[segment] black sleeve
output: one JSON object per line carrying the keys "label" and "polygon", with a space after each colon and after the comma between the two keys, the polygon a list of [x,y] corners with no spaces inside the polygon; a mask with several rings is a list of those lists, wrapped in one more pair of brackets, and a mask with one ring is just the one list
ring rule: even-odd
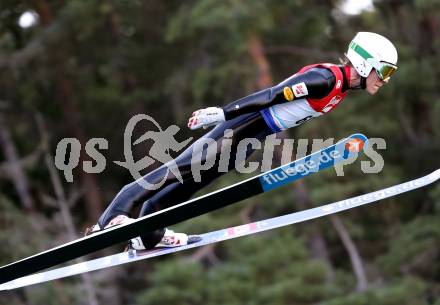
{"label": "black sleeve", "polygon": [[[308,93],[299,98],[304,98],[308,97],[316,99],[322,98],[328,95],[334,87],[336,79],[332,71],[329,69],[321,67],[317,67],[300,74],[294,75],[275,86],[250,95],[233,102],[223,107],[226,120],[232,119],[236,117],[247,113],[256,112],[277,104],[292,101],[292,99],[288,100],[284,94],[284,88],[288,86],[291,90],[296,84],[304,83]],[[293,96],[293,103],[295,100],[295,96]]]}

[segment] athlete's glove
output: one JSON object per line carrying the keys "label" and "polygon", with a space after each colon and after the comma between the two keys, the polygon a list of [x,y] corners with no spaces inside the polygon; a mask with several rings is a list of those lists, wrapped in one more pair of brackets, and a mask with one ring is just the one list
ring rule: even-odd
{"label": "athlete's glove", "polygon": [[198,129],[198,128],[202,127],[205,129],[209,127],[214,126],[223,122],[225,122],[225,117],[223,109],[216,107],[210,107],[198,110],[192,113],[192,115],[188,122],[188,127],[192,130]]}

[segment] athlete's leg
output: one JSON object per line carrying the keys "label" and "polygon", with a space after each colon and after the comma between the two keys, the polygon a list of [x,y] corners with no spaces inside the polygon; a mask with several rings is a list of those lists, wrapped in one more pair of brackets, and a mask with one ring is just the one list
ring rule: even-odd
{"label": "athlete's leg", "polygon": [[[144,185],[138,181],[135,181],[123,187],[115,197],[101,216],[98,221],[99,228],[104,228],[109,222],[117,216],[120,215],[130,216],[130,212],[135,207],[142,203],[159,191],[169,185],[179,180],[175,177],[172,171],[168,169],[169,164],[163,164],[163,165],[154,170],[142,177],[144,181],[151,185],[161,185],[161,187],[157,189],[152,189],[144,187]],[[182,179],[184,181],[192,178],[190,167],[184,168],[178,168]],[[183,151],[181,155],[190,156],[193,150],[192,145]]]}
{"label": "athlete's leg", "polygon": [[[225,173],[225,171],[219,171],[219,164],[221,149],[221,143],[224,137],[224,131],[227,129],[232,129],[233,133],[231,149],[228,165],[228,171],[234,169],[237,152],[238,143],[245,138],[256,138],[261,141],[271,132],[264,121],[258,113],[252,116],[248,116],[246,120],[231,122],[222,124],[209,133],[204,136],[215,140],[217,144],[217,152],[215,156],[215,163],[210,169],[201,172],[202,177],[200,182],[188,178],[184,183],[176,182],[167,186],[151,197],[145,202],[139,216],[144,216],[183,202],[189,199],[192,195],[217,178]],[[163,236],[164,230],[157,230],[157,231],[145,234],[141,238],[143,243],[147,249],[155,246]],[[183,153],[175,160],[180,168],[191,168],[192,155]],[[254,149],[247,147],[245,154],[245,160],[254,152]],[[206,159],[201,161],[205,163]]]}
{"label": "athlete's leg", "polygon": [[[143,179],[150,184],[157,184],[165,178],[166,179],[161,188],[157,190],[146,189],[140,184],[135,181],[126,186],[121,190],[101,216],[98,223],[101,228],[107,225],[112,219],[118,215],[128,215],[133,207],[145,201],[153,196],[169,185],[176,183],[180,183],[168,168],[166,164],[144,176]],[[219,125],[210,132],[203,136],[203,138],[210,138],[220,144],[223,138],[225,130],[229,129],[233,130],[231,157],[228,170],[232,169],[235,163],[236,147],[239,141],[245,138],[258,138],[262,139],[271,132],[259,113],[253,113],[236,118]],[[193,144],[174,160],[177,165],[185,186],[188,186],[191,181],[195,183],[191,171],[191,160],[197,146]],[[218,172],[218,163],[209,170],[201,172],[201,180],[203,183],[194,184],[194,190],[189,196],[196,191],[225,172]],[[217,145],[216,162],[218,162],[221,145]],[[153,209],[160,209],[165,208],[160,204],[155,204]],[[183,192],[184,187],[178,189]],[[179,202],[183,201],[180,197]],[[143,209],[145,212],[149,209]],[[156,202],[163,202],[161,200]]]}
{"label": "athlete's leg", "polygon": [[[100,217],[98,221],[98,225],[103,228],[114,218],[119,215],[123,215],[130,216],[130,211],[137,205],[145,201],[146,198],[159,190],[150,190],[145,188],[140,184],[135,181],[123,187]],[[143,177],[148,183],[153,184],[160,182],[167,174],[169,178],[164,184],[166,185],[174,181],[166,167],[161,166]]]}

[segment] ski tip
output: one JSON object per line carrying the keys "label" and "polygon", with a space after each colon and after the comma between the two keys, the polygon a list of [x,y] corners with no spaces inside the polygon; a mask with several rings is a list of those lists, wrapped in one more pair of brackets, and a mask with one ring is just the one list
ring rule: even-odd
{"label": "ski tip", "polygon": [[351,138],[364,139],[362,140],[366,141],[368,140],[367,136],[363,135],[365,134],[359,133],[355,133],[351,135],[347,138]]}
{"label": "ski tip", "polygon": [[354,140],[355,140],[363,142],[364,145],[362,146],[366,146],[366,145],[368,142],[368,137],[361,133],[356,133],[354,134],[353,134],[347,138],[349,140],[347,141]]}
{"label": "ski tip", "polygon": [[431,179],[431,180],[435,181],[439,179],[440,179],[440,169],[438,169],[436,170],[429,175]]}
{"label": "ski tip", "polygon": [[[369,142],[367,137],[363,134],[359,133],[355,133],[343,139],[336,144],[339,148],[340,150],[344,150],[345,151],[344,155],[345,160],[348,156],[356,155],[361,152],[365,151]],[[340,147],[343,145],[345,147]]]}

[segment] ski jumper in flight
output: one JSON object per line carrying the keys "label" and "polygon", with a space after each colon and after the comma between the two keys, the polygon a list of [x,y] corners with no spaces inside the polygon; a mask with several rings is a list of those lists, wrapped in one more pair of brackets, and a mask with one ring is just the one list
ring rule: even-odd
{"label": "ski jumper in flight", "polygon": [[[237,100],[223,107],[210,107],[193,112],[187,126],[192,129],[205,128],[212,126],[217,126],[201,138],[211,138],[217,143],[221,143],[227,130],[233,130],[231,154],[227,170],[235,169],[238,142],[246,138],[255,138],[261,141],[267,136],[298,125],[330,112],[342,102],[350,90],[363,89],[373,96],[390,78],[397,68],[397,51],[393,44],[386,38],[378,34],[367,32],[359,32],[350,43],[346,55],[346,62],[340,65],[328,63],[320,63],[306,66],[279,84]],[[192,144],[172,161],[178,168],[183,181],[181,183],[165,163],[141,178],[150,184],[164,182],[160,188],[152,190],[135,181],[123,187],[100,217],[97,224],[89,228],[89,233],[132,221],[130,213],[134,207],[143,204],[139,217],[147,215],[186,201],[195,193],[226,172],[219,170],[220,145],[216,145],[216,154],[207,158],[215,158],[214,166],[200,173],[202,179],[195,179],[191,171],[191,162],[193,154],[199,153],[200,146]],[[200,237],[179,233],[165,228],[152,232],[148,232],[130,241],[131,247],[137,250],[148,249],[155,247],[168,247],[179,246],[198,241]],[[254,150],[248,147],[245,153],[247,159]]]}

